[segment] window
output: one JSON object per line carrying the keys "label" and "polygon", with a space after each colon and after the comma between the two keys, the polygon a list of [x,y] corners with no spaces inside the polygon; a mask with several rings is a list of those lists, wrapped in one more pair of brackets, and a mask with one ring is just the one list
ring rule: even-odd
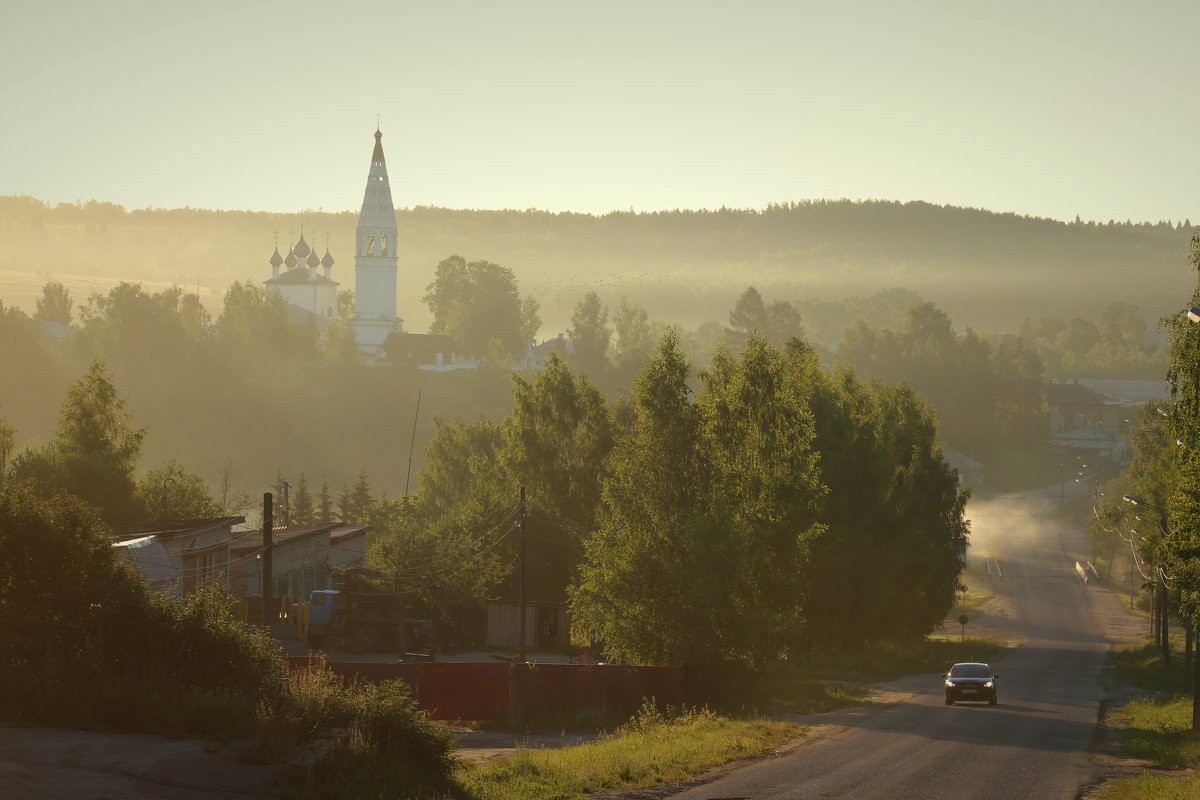
{"label": "window", "polygon": [[388,256],[388,242],[386,234],[381,234],[380,241],[380,256]]}
{"label": "window", "polygon": [[367,249],[366,256],[374,256],[374,235],[368,234],[367,239]]}

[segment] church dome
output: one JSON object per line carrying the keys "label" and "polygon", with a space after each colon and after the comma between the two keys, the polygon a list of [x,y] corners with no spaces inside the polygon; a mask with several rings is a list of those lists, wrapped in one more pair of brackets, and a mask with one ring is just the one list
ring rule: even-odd
{"label": "church dome", "polygon": [[315,250],[311,250],[306,260],[307,267],[315,268],[319,266],[321,262],[318,256],[316,255]]}
{"label": "church dome", "polygon": [[298,262],[295,251],[290,251],[284,262],[289,269],[295,267]]}
{"label": "church dome", "polygon": [[276,247],[273,254],[270,259],[270,263],[273,267],[277,267],[284,263],[282,258],[278,251],[278,248]]}
{"label": "church dome", "polygon": [[299,239],[293,247],[293,251],[299,259],[304,259],[311,251],[311,249],[305,240],[302,233]]}
{"label": "church dome", "polygon": [[321,266],[328,268],[332,267],[334,263],[334,260],[329,251],[328,246],[326,251],[321,261]]}

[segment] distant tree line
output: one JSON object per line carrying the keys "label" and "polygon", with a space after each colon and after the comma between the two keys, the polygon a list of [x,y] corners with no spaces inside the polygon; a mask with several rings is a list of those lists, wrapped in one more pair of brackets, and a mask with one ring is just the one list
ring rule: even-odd
{"label": "distant tree line", "polygon": [[[524,210],[462,210],[428,207],[398,209],[401,316],[409,317],[430,281],[432,268],[450,252],[487,254],[492,261],[515,268],[526,286],[535,286],[548,322],[561,331],[558,313],[590,287],[612,306],[624,295],[658,315],[689,326],[720,317],[748,282],[770,295],[796,299],[870,295],[881,287],[903,286],[937,303],[956,319],[971,319],[976,330],[1015,330],[1023,317],[1058,316],[1066,304],[1097,308],[1117,298],[1154,310],[1189,290],[1174,268],[1185,256],[1191,221],[1060,221],[918,202],[819,200],[771,205],[761,209],[675,210],[595,215]],[[192,209],[132,209],[97,201],[50,206],[30,197],[0,197],[0,230],[5,234],[0,269],[35,275],[71,275],[197,286],[206,298],[220,298],[226,287],[252,273],[265,275],[274,232],[298,231],[296,215]],[[336,260],[332,276],[349,287],[356,212],[309,212],[304,225],[318,237],[325,231]],[[68,287],[80,295],[85,283]]]}

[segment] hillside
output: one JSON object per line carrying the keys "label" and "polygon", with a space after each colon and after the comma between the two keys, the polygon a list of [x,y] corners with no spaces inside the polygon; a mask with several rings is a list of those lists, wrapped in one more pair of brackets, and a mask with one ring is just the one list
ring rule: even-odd
{"label": "hillside", "polygon": [[[725,319],[738,293],[752,283],[771,299],[831,298],[869,294],[886,287],[906,287],[938,303],[960,324],[994,331],[1014,329],[1025,316],[1087,314],[1116,299],[1142,306],[1150,319],[1181,305],[1193,282],[1185,255],[1193,228],[1190,223],[1064,222],[966,208],[880,201],[812,201],[757,210],[673,211],[594,215],[511,210],[489,211],[421,207],[397,210],[400,250],[399,311],[412,331],[425,331],[430,318],[420,299],[438,261],[452,253],[496,262],[514,269],[523,290],[543,301],[544,338],[565,329],[578,296],[593,287],[611,304],[624,295],[648,308],[654,317],[688,325]],[[218,309],[223,292],[234,280],[269,278],[268,260],[277,238],[283,251],[302,226],[321,253],[327,244],[336,260],[333,277],[352,289],[353,234],[358,212],[304,212],[303,216],[244,211],[133,209],[95,201],[51,207],[29,197],[0,197],[0,298],[30,310],[43,282],[51,278],[67,284],[77,302],[122,280],[143,281],[149,289],[176,284],[197,288],[210,309]]]}

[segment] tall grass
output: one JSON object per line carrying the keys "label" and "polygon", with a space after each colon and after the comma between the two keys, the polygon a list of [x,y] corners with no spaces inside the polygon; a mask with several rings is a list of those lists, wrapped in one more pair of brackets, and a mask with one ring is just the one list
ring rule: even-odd
{"label": "tall grass", "polygon": [[613,735],[591,743],[560,750],[522,750],[510,758],[463,772],[457,779],[464,794],[476,800],[529,800],[581,798],[593,793],[617,787],[638,788],[668,784],[691,778],[714,766],[767,752],[802,733],[798,726],[764,720],[733,720],[702,709],[658,710],[651,701]]}

